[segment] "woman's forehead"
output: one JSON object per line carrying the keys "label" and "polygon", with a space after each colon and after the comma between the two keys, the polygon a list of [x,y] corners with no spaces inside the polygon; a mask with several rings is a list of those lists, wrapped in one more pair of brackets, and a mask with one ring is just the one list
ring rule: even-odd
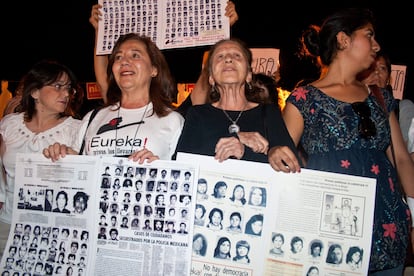
{"label": "woman's forehead", "polygon": [[237,51],[242,52],[243,50],[241,46],[241,45],[236,42],[232,41],[226,41],[219,45],[218,45],[213,54],[215,54],[224,51]]}

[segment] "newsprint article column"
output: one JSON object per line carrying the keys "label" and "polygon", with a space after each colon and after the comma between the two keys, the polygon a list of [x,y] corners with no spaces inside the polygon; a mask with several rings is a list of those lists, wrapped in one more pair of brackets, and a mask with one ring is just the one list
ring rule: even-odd
{"label": "newsprint article column", "polygon": [[[311,270],[319,270],[318,275],[367,275],[371,243],[376,181],[372,179],[303,169],[301,173],[291,174],[277,173],[267,164],[236,160],[227,160],[219,164],[213,157],[178,153],[177,161],[191,160],[200,165],[194,230],[191,275],[236,275],[240,276],[255,275],[306,275]],[[347,262],[356,251],[363,261],[353,266]]]}
{"label": "newsprint article column", "polygon": [[198,167],[174,161],[155,161],[149,164],[145,163],[141,165],[125,158],[68,155],[55,163],[38,154],[17,155],[16,178],[13,217],[9,238],[0,265],[2,275],[41,275],[190,275],[191,247],[194,219],[194,199],[196,182],[198,178]]}

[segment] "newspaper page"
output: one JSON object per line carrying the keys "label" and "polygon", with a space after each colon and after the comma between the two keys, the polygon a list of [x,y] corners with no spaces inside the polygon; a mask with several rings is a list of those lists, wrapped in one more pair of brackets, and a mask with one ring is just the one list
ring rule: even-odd
{"label": "newspaper page", "polygon": [[163,161],[159,160],[141,165],[124,158],[103,157],[102,160],[101,171],[109,171],[108,176],[102,176],[98,191],[99,205],[95,224],[97,228],[94,275],[167,275],[189,275],[191,258],[191,245],[193,229],[195,184],[198,178],[198,167],[172,161]]}
{"label": "newspaper page", "polygon": [[100,0],[98,1],[102,6],[103,20],[100,20],[98,32],[96,54],[98,55],[109,54],[120,36],[131,32],[148,36],[161,49],[168,49],[195,46],[211,45],[221,39],[230,38],[230,25],[228,17],[225,14],[225,8],[227,4],[227,0]]}
{"label": "newspaper page", "polygon": [[[220,163],[212,157],[182,153],[178,153],[177,161],[189,160],[200,165],[195,214],[191,275],[294,275],[303,276],[312,270],[318,270],[317,275],[367,275],[371,245],[376,179],[302,169],[302,173],[290,174],[276,172],[267,164],[230,159]],[[359,256],[360,262],[351,262]]]}
{"label": "newspaper page", "polygon": [[18,154],[16,159],[17,163],[12,224],[0,267],[0,271],[8,271],[10,276],[16,273],[29,273],[26,275],[70,275],[71,271],[75,275],[89,275],[92,253],[91,249],[93,237],[91,232],[93,228],[93,218],[95,214],[94,202],[97,165],[98,159],[86,156],[68,156],[64,158],[64,162],[57,162],[53,163],[40,154]]}
{"label": "newspaper page", "polygon": [[198,167],[173,161],[156,161],[141,165],[126,158],[69,155],[54,163],[40,154],[24,154],[17,157],[14,215],[7,245],[0,266],[0,271],[7,271],[11,274],[27,272],[31,275],[183,275],[189,275],[190,269],[194,214],[194,181],[198,179]]}

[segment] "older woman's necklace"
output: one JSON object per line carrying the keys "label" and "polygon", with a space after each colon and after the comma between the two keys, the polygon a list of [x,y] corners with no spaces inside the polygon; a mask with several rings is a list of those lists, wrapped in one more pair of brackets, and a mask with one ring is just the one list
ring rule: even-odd
{"label": "older woman's necklace", "polygon": [[240,128],[238,124],[237,123],[244,111],[247,105],[247,102],[246,104],[243,108],[239,113],[236,119],[234,121],[227,112],[223,109],[222,110],[227,118],[232,122],[228,128],[228,130],[230,134],[237,133],[240,131]]}

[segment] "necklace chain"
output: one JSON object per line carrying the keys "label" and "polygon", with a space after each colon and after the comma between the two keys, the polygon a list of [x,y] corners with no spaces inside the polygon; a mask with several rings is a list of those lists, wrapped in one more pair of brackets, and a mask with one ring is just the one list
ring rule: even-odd
{"label": "necklace chain", "polygon": [[241,116],[244,110],[240,111],[236,119],[234,120],[230,117],[228,113],[223,109],[223,111],[226,116],[233,124],[237,124],[237,123]]}
{"label": "necklace chain", "polygon": [[222,110],[225,115],[232,123],[229,127],[228,129],[230,134],[234,133],[238,133],[240,131],[240,127],[237,124],[238,121],[245,110],[247,103],[239,113],[236,119],[234,121],[227,112],[223,109]]}
{"label": "necklace chain", "polygon": [[[137,122],[137,126],[135,132],[134,137],[132,141],[135,141],[136,137],[141,126],[144,122],[143,120],[146,114],[148,109],[149,103],[145,106],[145,109],[142,115],[141,120]],[[117,142],[115,142],[115,150],[114,155],[117,156]],[[118,127],[116,127],[115,134],[115,141],[117,141],[117,135]],[[130,153],[128,156],[133,153],[133,150],[134,146],[132,142]],[[118,111],[117,117],[119,118],[120,116],[121,102]]]}

